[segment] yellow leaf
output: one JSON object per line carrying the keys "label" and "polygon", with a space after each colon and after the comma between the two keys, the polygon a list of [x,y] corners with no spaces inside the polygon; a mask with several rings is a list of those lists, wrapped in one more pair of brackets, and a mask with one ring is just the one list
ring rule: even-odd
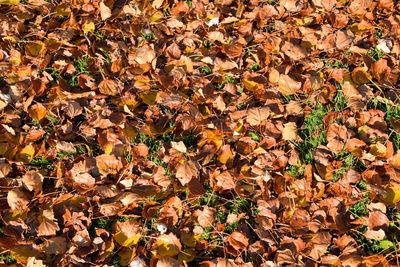
{"label": "yellow leaf", "polygon": [[129,123],[125,123],[123,130],[124,135],[129,138],[130,138],[130,140],[134,139],[138,135],[138,131],[130,124]]}
{"label": "yellow leaf", "polygon": [[157,91],[147,91],[141,95],[141,98],[144,103],[148,105],[154,105],[158,102],[157,101],[159,94]]}
{"label": "yellow leaf", "polygon": [[165,17],[164,16],[163,12],[159,11],[155,12],[152,16],[149,17],[149,21],[152,22],[156,22],[161,20]]}
{"label": "yellow leaf", "polygon": [[248,90],[252,91],[256,91],[260,89],[261,87],[262,89],[262,85],[253,81],[247,80],[248,79],[243,79],[243,84]]}
{"label": "yellow leaf", "polygon": [[196,253],[194,248],[185,248],[180,254],[179,252],[178,258],[180,261],[189,262],[193,260],[195,258],[196,254]]}
{"label": "yellow leaf", "polygon": [[14,36],[7,36],[2,38],[3,41],[7,40],[11,42],[15,43],[19,42],[20,39],[18,37]]}
{"label": "yellow leaf", "polygon": [[141,235],[140,233],[136,234],[129,238],[121,231],[114,235],[114,238],[118,244],[124,247],[129,247],[135,245],[139,242]]}
{"label": "yellow leaf", "polygon": [[125,248],[121,249],[121,250],[118,254],[120,257],[120,264],[121,266],[125,266],[129,265],[135,256],[136,254],[136,249],[134,246],[131,250],[131,248]]}
{"label": "yellow leaf", "polygon": [[43,55],[45,52],[46,48],[44,43],[40,41],[34,41],[32,42],[31,42],[26,45],[26,49],[27,49],[29,54],[32,56],[37,57]]}
{"label": "yellow leaf", "polygon": [[233,160],[233,156],[232,151],[230,145],[225,145],[221,147],[220,152],[218,158],[219,162],[223,164],[225,164],[229,161],[231,161]]}
{"label": "yellow leaf", "polygon": [[10,52],[9,62],[14,65],[20,65],[22,61],[22,54],[17,50],[12,49]]}
{"label": "yellow leaf", "polygon": [[62,16],[66,17],[70,15],[71,11],[70,6],[68,4],[64,3],[65,4],[61,4],[56,7],[55,12],[56,10],[56,15],[61,16]]}
{"label": "yellow leaf", "polygon": [[178,255],[181,250],[182,247],[179,241],[176,236],[172,233],[169,234],[160,236],[157,240],[153,245],[153,250],[155,250],[156,254],[157,257],[172,256]]}
{"label": "yellow leaf", "polygon": [[386,156],[387,152],[386,146],[379,142],[375,144],[372,144],[370,147],[370,153],[375,156],[379,157],[383,157]]}
{"label": "yellow leaf", "polygon": [[186,232],[182,232],[180,237],[182,244],[183,244],[188,247],[196,247],[197,241],[196,236],[192,235],[192,233]]}
{"label": "yellow leaf", "polygon": [[397,186],[391,186],[385,190],[385,193],[380,196],[383,201],[388,204],[395,204],[399,202],[400,200],[400,188]]}
{"label": "yellow leaf", "polygon": [[103,148],[105,154],[111,154],[111,151],[112,153],[114,147],[112,143],[107,143]]}
{"label": "yellow leaf", "polygon": [[29,110],[29,114],[31,118],[38,121],[45,117],[47,113],[47,109],[40,103],[39,103],[32,105]]}
{"label": "yellow leaf", "polygon": [[18,161],[21,161],[25,163],[30,163],[34,156],[35,152],[35,148],[31,145],[27,145],[20,151],[19,152],[16,157]]}
{"label": "yellow leaf", "polygon": [[28,245],[16,245],[10,248],[11,253],[15,258],[15,259],[21,263],[25,264],[28,262],[28,258],[33,257],[38,257],[40,254],[40,252],[34,249],[32,246]]}
{"label": "yellow leaf", "polygon": [[95,28],[95,26],[93,22],[89,22],[91,23],[86,23],[82,25],[82,29],[85,35],[86,34],[90,32],[94,32]]}
{"label": "yellow leaf", "polygon": [[0,0],[0,4],[7,5],[18,5],[20,2],[20,0]]}
{"label": "yellow leaf", "polygon": [[391,164],[394,168],[399,169],[400,169],[400,151],[398,151],[393,157]]}

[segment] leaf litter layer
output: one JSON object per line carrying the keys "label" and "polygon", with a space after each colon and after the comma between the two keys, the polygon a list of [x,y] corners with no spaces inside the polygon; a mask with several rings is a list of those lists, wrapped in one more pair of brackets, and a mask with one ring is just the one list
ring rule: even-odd
{"label": "leaf litter layer", "polygon": [[150,1],[94,0],[57,1],[53,0],[0,0],[0,264],[19,266],[324,266],[399,266],[400,209],[400,108],[399,103],[400,3],[390,0],[247,0],[243,1],[223,0]]}

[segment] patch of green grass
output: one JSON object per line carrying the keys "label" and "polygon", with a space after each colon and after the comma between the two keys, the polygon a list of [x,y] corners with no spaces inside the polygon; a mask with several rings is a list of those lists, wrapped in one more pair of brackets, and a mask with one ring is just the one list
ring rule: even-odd
{"label": "patch of green grass", "polygon": [[263,32],[273,33],[274,32],[276,28],[275,25],[268,25],[262,28]]}
{"label": "patch of green grass", "polygon": [[131,151],[124,151],[124,156],[128,162],[129,163],[131,163],[133,159],[133,155],[132,155]]}
{"label": "patch of green grass", "polygon": [[48,114],[44,117],[53,125],[58,125],[62,122],[60,120],[55,117],[51,115]]}
{"label": "patch of green grass", "polygon": [[106,34],[105,30],[100,30],[102,31],[96,31],[93,33],[97,40],[103,41],[106,40],[107,37]]}
{"label": "patch of green grass", "polygon": [[62,158],[66,157],[70,159],[73,160],[74,158],[78,153],[76,152],[70,152],[62,150],[58,152],[57,155],[56,159],[59,160],[64,159]]}
{"label": "patch of green grass", "polygon": [[154,40],[156,39],[155,35],[152,31],[148,30],[144,31],[146,32],[142,32],[141,30],[140,34],[144,40]]}
{"label": "patch of green grass", "polygon": [[[51,75],[54,80],[55,81],[56,81],[61,78],[61,71],[55,68],[46,68],[44,71],[45,71]],[[43,70],[40,70],[39,73],[41,74],[43,73]]]}
{"label": "patch of green grass", "polygon": [[249,67],[249,69],[253,71],[257,71],[261,69],[261,67],[256,63],[252,63]]}
{"label": "patch of green grass", "polygon": [[71,87],[76,87],[79,85],[78,82],[78,76],[82,74],[90,75],[88,74],[90,74],[87,70],[89,64],[92,60],[92,58],[90,57],[88,57],[84,58],[80,58],[72,63],[75,68],[75,72],[74,74],[69,81],[68,81]]}
{"label": "patch of green grass", "polygon": [[350,167],[355,166],[357,161],[357,157],[347,151],[346,147],[344,147],[342,151],[342,152],[335,156],[334,160],[343,162],[342,163],[342,166],[334,173],[332,178],[331,181],[334,182],[338,181],[341,177]]}
{"label": "patch of green grass", "polygon": [[294,95],[285,95],[281,94],[280,97],[282,100],[283,104],[287,104],[291,101],[295,101],[296,99]]}
{"label": "patch of green grass", "polygon": [[367,192],[365,198],[357,202],[351,206],[348,210],[349,212],[355,216],[355,217],[360,218],[363,216],[367,216],[369,213],[367,206],[370,202],[370,200]]}
{"label": "patch of green grass", "polygon": [[313,162],[312,151],[320,145],[326,145],[326,131],[324,128],[324,116],[328,114],[327,108],[320,104],[317,104],[307,116],[303,124],[303,130],[299,134],[303,141],[304,142],[294,142],[299,150],[301,158],[303,159],[306,164]]}
{"label": "patch of green grass", "polygon": [[16,260],[13,255],[9,255],[1,254],[0,257],[0,262],[2,262],[2,260],[5,264],[9,265],[10,264],[15,264],[16,262]]}
{"label": "patch of green grass", "polygon": [[341,61],[333,60],[335,61],[326,61],[324,67],[325,69],[330,68],[348,69],[349,69],[349,66]]}
{"label": "patch of green grass", "polygon": [[396,131],[394,131],[390,136],[389,140],[391,141],[395,150],[396,151],[400,149],[400,134]]}
{"label": "patch of green grass", "polygon": [[280,0],[268,0],[268,4],[269,4],[274,6],[279,4],[280,2]]}
{"label": "patch of green grass", "polygon": [[51,165],[51,161],[47,160],[43,155],[39,155],[41,156],[36,157],[35,156],[29,164],[30,165],[36,166],[40,168],[41,169],[45,169],[51,171],[55,169],[55,166]]}
{"label": "patch of green grass", "polygon": [[144,143],[149,149],[149,160],[154,161],[154,159],[157,154],[159,150],[162,146],[162,142],[161,140],[157,140],[153,137],[148,137],[144,142]]}
{"label": "patch of green grass", "polygon": [[198,135],[197,136],[193,130],[190,130],[186,135],[182,137],[182,140],[186,147],[188,148],[192,148],[196,146],[200,138]]}
{"label": "patch of green grass", "polygon": [[214,43],[212,42],[207,41],[209,40],[204,40],[203,42],[203,46],[208,49],[212,47],[213,45],[214,47]]}
{"label": "patch of green grass", "polygon": [[370,56],[373,60],[375,62],[382,58],[384,56],[384,52],[379,50],[376,46],[371,47],[367,52],[366,55]]}
{"label": "patch of green grass", "polygon": [[382,28],[378,27],[375,27],[375,32],[374,30],[373,36],[377,39],[381,39],[383,37],[383,33]]}
{"label": "patch of green grass", "polygon": [[226,75],[225,78],[225,83],[229,83],[236,84],[237,82],[232,76]]}
{"label": "patch of green grass", "polygon": [[246,55],[248,56],[252,56],[253,55],[249,47],[245,47],[243,48],[244,50]]}
{"label": "patch of green grass", "polygon": [[170,17],[171,15],[171,11],[169,7],[165,7],[167,8],[164,8],[164,16],[166,17]]}
{"label": "patch of green grass", "polygon": [[352,52],[350,50],[346,50],[345,52],[344,50],[343,57],[347,59],[348,59],[352,56]]}
{"label": "patch of green grass", "polygon": [[105,219],[99,218],[101,219],[95,219],[92,221],[92,225],[94,228],[98,228],[103,229],[109,232],[113,231],[112,230],[112,225],[114,222],[114,221],[109,219]]}
{"label": "patch of green grass", "polygon": [[231,76],[227,75],[225,77],[225,81],[216,85],[215,88],[218,90],[220,90],[224,88],[226,84],[230,83],[235,84],[238,82]]}
{"label": "patch of green grass", "polygon": [[233,201],[229,202],[226,204],[225,205],[231,213],[237,214],[237,215],[242,212],[249,213],[247,212],[251,211],[251,200],[246,198],[243,198],[239,196],[237,196]]}
{"label": "patch of green grass", "polygon": [[111,59],[108,52],[106,51],[104,51],[106,50],[102,48],[98,49],[102,52],[105,58],[107,63],[110,65],[112,64]]}
{"label": "patch of green grass", "polygon": [[149,160],[154,161],[159,150],[162,146],[163,144],[162,140],[158,140],[154,137],[149,137],[144,134],[139,132],[134,141],[133,142],[134,144],[143,143],[149,148],[149,156],[146,158]]}
{"label": "patch of green grass", "polygon": [[78,145],[74,148],[76,148],[76,154],[80,155],[83,154],[87,154],[88,151],[87,150],[85,146],[82,145]]}
{"label": "patch of green grass", "polygon": [[385,114],[384,118],[388,126],[390,132],[389,135],[389,139],[393,144],[395,151],[400,149],[400,134],[394,127],[392,123],[393,120],[399,120],[400,118],[400,105],[396,104],[392,104],[387,101],[383,100],[379,100],[376,97],[372,99],[367,103],[367,108],[370,109],[376,109],[380,110],[385,113]]}
{"label": "patch of green grass", "polygon": [[187,0],[185,1],[188,7],[190,8],[192,5],[192,0]]}
{"label": "patch of green grass", "polygon": [[377,240],[368,240],[364,235],[368,228],[368,227],[364,225],[359,228],[359,230],[351,231],[346,234],[349,234],[356,241],[360,248],[364,250],[367,254],[371,253],[376,254],[380,253],[382,250],[379,243],[381,243]]}
{"label": "patch of green grass", "polygon": [[367,188],[367,184],[365,180],[359,180],[361,181],[357,182],[356,187],[360,189],[361,190],[366,190]]}
{"label": "patch of green grass", "polygon": [[87,70],[89,63],[94,59],[90,57],[85,57],[87,58],[80,58],[73,63],[73,64],[75,68],[78,73],[82,73],[87,72]]}
{"label": "patch of green grass", "polygon": [[111,261],[112,266],[117,267],[121,266],[121,258],[118,254],[118,247],[115,247],[113,251],[112,251],[110,255]]}
{"label": "patch of green grass", "polygon": [[201,66],[197,69],[201,72],[200,73],[206,74],[204,75],[208,75],[212,73],[211,69],[207,66],[205,65]]}
{"label": "patch of green grass", "polygon": [[298,164],[294,166],[295,165],[288,165],[286,171],[289,175],[295,178],[299,178],[304,176],[305,169],[305,165],[301,165],[301,164],[299,161]]}

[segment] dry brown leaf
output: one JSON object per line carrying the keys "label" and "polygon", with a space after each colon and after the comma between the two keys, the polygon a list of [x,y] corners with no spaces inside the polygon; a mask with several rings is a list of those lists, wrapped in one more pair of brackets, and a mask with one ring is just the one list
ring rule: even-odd
{"label": "dry brown leaf", "polygon": [[25,192],[18,188],[13,188],[15,189],[10,190],[7,195],[7,200],[8,204],[12,210],[15,210],[26,209],[29,203],[30,202],[28,197]]}
{"label": "dry brown leaf", "polygon": [[122,167],[122,163],[121,162],[115,155],[111,155],[103,154],[104,155],[97,156],[96,159],[96,165],[100,173],[101,173],[105,175],[111,174],[115,174],[119,171],[120,171]]}
{"label": "dry brown leaf", "polygon": [[176,168],[176,176],[182,185],[185,186],[194,178],[196,178],[198,175],[198,167],[196,163],[192,161],[188,161],[190,162],[182,163],[178,164]]}
{"label": "dry brown leaf", "polygon": [[52,236],[56,235],[56,232],[60,230],[59,226],[57,222],[48,220],[45,220],[39,225],[38,230],[38,236]]}
{"label": "dry brown leaf", "polygon": [[279,88],[282,94],[285,95],[291,95],[295,94],[300,91],[302,84],[302,83],[295,80],[289,76],[287,75],[280,75],[279,82]]}
{"label": "dry brown leaf", "polygon": [[267,107],[263,107],[261,108],[252,108],[248,110],[247,115],[246,121],[252,126],[258,126],[262,124],[263,122],[267,120],[270,114],[270,109]]}
{"label": "dry brown leaf", "polygon": [[30,191],[34,191],[36,194],[42,191],[42,186],[44,178],[41,174],[34,171],[29,171],[25,173],[22,178],[23,183],[26,189]]}

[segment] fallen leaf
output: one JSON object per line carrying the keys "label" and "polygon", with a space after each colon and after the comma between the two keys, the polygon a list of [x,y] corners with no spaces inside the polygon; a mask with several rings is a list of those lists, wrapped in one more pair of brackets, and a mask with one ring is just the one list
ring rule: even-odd
{"label": "fallen leaf", "polygon": [[122,163],[121,162],[115,155],[111,155],[103,154],[104,155],[97,156],[96,159],[96,165],[99,170],[99,172],[105,175],[111,174],[115,174],[119,171],[120,171],[122,167]]}
{"label": "fallen leaf", "polygon": [[104,21],[111,17],[112,13],[110,8],[105,4],[103,3],[105,2],[101,2],[99,6],[100,10],[101,19]]}
{"label": "fallen leaf", "polygon": [[23,191],[17,188],[13,188],[15,189],[10,190],[7,195],[7,200],[8,204],[12,210],[15,210],[26,209],[29,203],[29,199]]}
{"label": "fallen leaf", "polygon": [[34,171],[28,171],[23,175],[22,180],[26,189],[30,190],[28,191],[33,191],[37,194],[42,191],[42,186],[44,178],[41,174]]}
{"label": "fallen leaf", "polygon": [[189,162],[183,163],[178,164],[176,168],[176,176],[182,185],[182,186],[186,186],[192,179],[197,177],[198,173],[198,169],[195,163],[196,162],[190,161]]}

